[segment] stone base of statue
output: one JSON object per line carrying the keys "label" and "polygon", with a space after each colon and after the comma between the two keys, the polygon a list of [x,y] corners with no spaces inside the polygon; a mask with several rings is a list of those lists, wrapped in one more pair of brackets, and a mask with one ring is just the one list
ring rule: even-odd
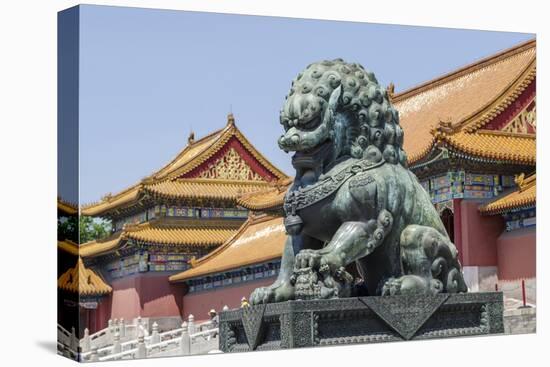
{"label": "stone base of statue", "polygon": [[496,334],[504,333],[503,318],[503,296],[501,292],[440,294],[431,296],[413,295],[364,297],[320,300],[303,300],[252,306],[239,309],[224,311],[220,313],[220,349],[224,352],[237,352],[257,350],[268,350],[333,345],[382,342]]}

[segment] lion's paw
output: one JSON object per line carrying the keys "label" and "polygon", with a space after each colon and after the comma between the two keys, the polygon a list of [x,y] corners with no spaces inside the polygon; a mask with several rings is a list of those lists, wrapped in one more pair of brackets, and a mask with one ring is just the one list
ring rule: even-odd
{"label": "lion's paw", "polygon": [[255,289],[250,296],[250,303],[253,305],[272,302],[274,298],[274,292],[273,288],[269,287],[261,287]]}
{"label": "lion's paw", "polygon": [[275,302],[281,302],[293,299],[294,295],[294,287],[288,283],[284,283],[277,286],[272,285],[267,287],[260,287],[255,289],[250,296],[250,302],[252,305],[272,303]]}

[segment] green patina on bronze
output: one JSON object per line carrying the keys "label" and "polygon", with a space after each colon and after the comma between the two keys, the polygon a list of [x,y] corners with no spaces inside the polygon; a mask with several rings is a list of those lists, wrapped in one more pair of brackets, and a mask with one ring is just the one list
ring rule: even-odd
{"label": "green patina on bronze", "polygon": [[253,304],[277,302],[295,299],[323,299],[367,295],[431,294],[466,292],[467,288],[464,282],[456,248],[449,238],[440,219],[427,194],[407,166],[407,159],[403,147],[404,134],[399,124],[398,111],[392,106],[385,89],[379,85],[374,75],[357,64],[350,64],[338,59],[311,64],[293,82],[280,116],[284,132],[277,142],[282,150],[293,152],[292,163],[296,170],[295,180],[287,193],[284,207],[286,215],[285,222],[288,235],[282,259],[281,272],[272,286],[255,289],[250,298]]}

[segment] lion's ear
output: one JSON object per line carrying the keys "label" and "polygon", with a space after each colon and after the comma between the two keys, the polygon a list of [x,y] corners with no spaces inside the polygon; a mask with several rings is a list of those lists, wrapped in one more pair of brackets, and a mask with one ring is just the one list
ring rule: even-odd
{"label": "lion's ear", "polygon": [[335,111],[338,105],[341,101],[342,88],[341,84],[335,89],[334,89],[330,96],[328,104],[328,108],[332,110],[333,111]]}

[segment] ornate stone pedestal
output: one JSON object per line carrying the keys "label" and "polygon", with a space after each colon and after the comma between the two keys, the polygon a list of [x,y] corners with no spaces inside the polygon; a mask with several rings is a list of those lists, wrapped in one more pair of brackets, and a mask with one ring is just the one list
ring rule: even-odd
{"label": "ornate stone pedestal", "polygon": [[393,296],[349,298],[325,300],[292,301],[255,306],[221,312],[220,317],[220,349],[224,352],[237,352],[255,350],[267,350],[345,344],[381,342],[495,334],[503,333],[503,295],[499,292],[481,293],[441,294],[430,296]]}

